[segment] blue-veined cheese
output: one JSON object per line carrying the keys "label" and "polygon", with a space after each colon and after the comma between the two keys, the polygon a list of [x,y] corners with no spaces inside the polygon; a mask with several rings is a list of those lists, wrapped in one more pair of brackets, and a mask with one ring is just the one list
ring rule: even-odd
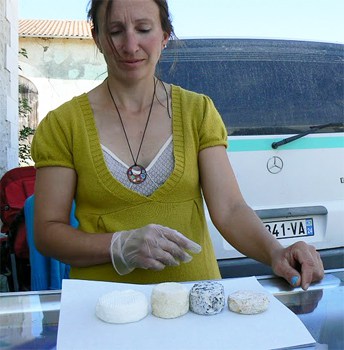
{"label": "blue-veined cheese", "polygon": [[225,305],[225,299],[224,288],[222,284],[214,281],[204,281],[196,284],[192,287],[190,293],[189,297],[190,301],[190,310],[198,314],[203,315],[213,315],[217,314],[222,311]]}

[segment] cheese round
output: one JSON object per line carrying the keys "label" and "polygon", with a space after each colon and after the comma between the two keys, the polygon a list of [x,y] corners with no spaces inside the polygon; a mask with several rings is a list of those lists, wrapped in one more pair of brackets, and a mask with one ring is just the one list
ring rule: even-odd
{"label": "cheese round", "polygon": [[267,310],[270,302],[268,297],[265,293],[250,291],[238,291],[233,293],[228,296],[228,307],[231,311],[242,314],[257,314],[263,312]]}
{"label": "cheese round", "polygon": [[161,283],[155,286],[152,291],[151,298],[152,314],[158,317],[167,319],[180,317],[188,312],[189,308],[189,292],[187,288],[183,285],[179,283],[175,282],[164,282],[166,283]]}
{"label": "cheese round", "polygon": [[190,297],[190,310],[197,314],[204,315],[214,315],[222,311],[225,305],[225,298],[224,289],[223,285],[217,282],[211,281],[205,281],[196,284],[191,288],[189,299]]}
{"label": "cheese round", "polygon": [[149,311],[149,304],[146,296],[144,293],[132,290],[115,291],[105,294],[99,298],[96,307],[96,316],[102,320],[109,323],[129,323],[138,321],[146,317]]}

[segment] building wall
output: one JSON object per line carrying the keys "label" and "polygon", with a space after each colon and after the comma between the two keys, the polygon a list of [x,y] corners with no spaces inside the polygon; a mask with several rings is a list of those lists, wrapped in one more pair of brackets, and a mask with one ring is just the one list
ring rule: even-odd
{"label": "building wall", "polygon": [[25,48],[28,58],[19,56],[21,70],[20,74],[24,77],[32,82],[38,91],[38,108],[37,113],[39,121],[43,119],[48,112],[74,96],[89,91],[102,82],[106,77],[106,67],[104,59],[101,53],[97,49],[92,39],[76,39],[42,38],[31,37],[29,38],[19,38],[19,49]]}
{"label": "building wall", "polygon": [[17,0],[1,0],[0,3],[0,177],[7,171],[18,166],[18,75],[18,4]]}

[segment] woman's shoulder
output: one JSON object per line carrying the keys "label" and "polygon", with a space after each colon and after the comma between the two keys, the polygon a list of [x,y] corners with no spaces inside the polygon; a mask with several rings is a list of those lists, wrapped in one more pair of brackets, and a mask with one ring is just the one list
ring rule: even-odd
{"label": "woman's shoulder", "polygon": [[180,95],[182,97],[186,98],[190,98],[201,99],[209,96],[203,95],[205,94],[200,93],[190,90],[178,85],[171,84],[171,88],[173,93]]}
{"label": "woman's shoulder", "polygon": [[181,86],[171,84],[172,94],[173,95],[177,96],[183,100],[192,101],[197,101],[199,102],[203,100],[203,101],[207,101],[209,102],[213,100],[207,95],[191,90],[185,88]]}
{"label": "woman's shoulder", "polygon": [[72,97],[71,99],[63,103],[56,108],[49,112],[50,113],[59,114],[63,114],[67,111],[71,112],[72,111],[77,111],[86,107],[89,107],[89,103],[88,98],[86,93],[83,93],[83,94]]}
{"label": "woman's shoulder", "polygon": [[172,100],[174,101],[178,101],[183,105],[187,105],[189,108],[194,109],[194,108],[199,109],[203,109],[207,106],[212,106],[214,105],[212,100],[208,95],[190,90],[184,88],[180,86],[171,84],[172,94]]}
{"label": "woman's shoulder", "polygon": [[62,124],[67,123],[74,122],[82,118],[78,118],[78,116],[92,114],[92,110],[89,103],[88,98],[86,93],[72,97],[71,99],[63,103],[56,108],[49,111],[47,115],[41,121],[47,123],[55,122],[62,123]]}

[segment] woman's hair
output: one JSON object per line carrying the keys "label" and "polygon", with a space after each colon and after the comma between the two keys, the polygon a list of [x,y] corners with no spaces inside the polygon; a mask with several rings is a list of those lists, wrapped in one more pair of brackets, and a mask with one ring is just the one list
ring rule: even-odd
{"label": "woman's hair", "polygon": [[[88,6],[88,13],[87,18],[91,25],[92,30],[95,35],[99,32],[99,20],[98,16],[100,7],[106,2],[105,20],[107,24],[109,20],[109,15],[111,12],[112,5],[115,0],[90,0]],[[151,0],[156,3],[159,9],[160,18],[162,30],[168,34],[171,39],[176,38],[169,11],[167,1],[165,0]]]}

